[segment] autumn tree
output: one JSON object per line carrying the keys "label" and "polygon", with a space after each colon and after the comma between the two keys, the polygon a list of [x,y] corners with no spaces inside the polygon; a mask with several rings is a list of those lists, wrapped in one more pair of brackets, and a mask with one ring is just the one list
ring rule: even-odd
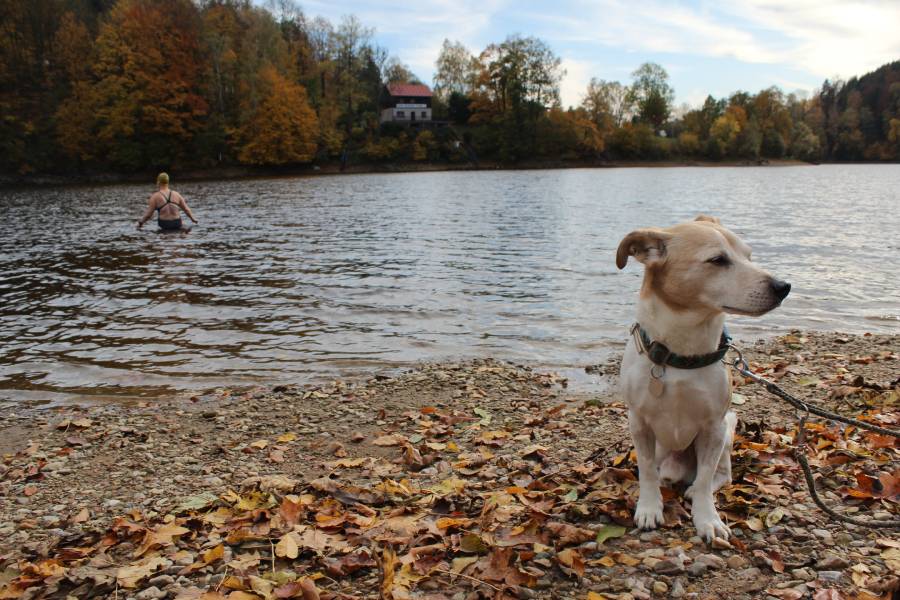
{"label": "autumn tree", "polygon": [[632,114],[634,103],[634,98],[628,87],[616,81],[606,81],[592,78],[589,84],[581,105],[587,112],[589,116],[601,132],[607,132],[616,127],[621,127]]}
{"label": "autumn tree", "polygon": [[199,50],[199,16],[193,4],[187,0],[120,0],[112,10],[109,19],[101,27],[96,46],[94,114],[97,120],[97,143],[115,167],[130,169],[170,164],[187,155],[194,135],[200,130],[208,105],[197,92],[202,67]]}
{"label": "autumn tree", "polygon": [[239,149],[238,158],[242,163],[261,165],[280,165],[309,162],[315,157],[317,147],[318,127],[315,113],[309,105],[305,88],[283,77],[273,66],[267,66],[259,76],[263,89],[263,94],[257,106],[248,111],[249,115],[237,133]]}
{"label": "autumn tree", "polygon": [[564,73],[560,65],[561,61],[543,41],[533,37],[511,36],[501,44],[489,46],[479,57],[479,73],[471,107],[472,121],[486,123],[492,128],[491,134],[503,160],[514,160],[529,155],[537,142],[536,136],[538,122],[548,108],[559,105],[559,83]]}
{"label": "autumn tree", "polygon": [[469,96],[475,87],[478,70],[478,61],[469,51],[466,47],[459,42],[452,42],[448,39],[444,39],[441,50],[436,62],[436,69],[433,81],[434,93],[446,100],[454,93],[464,96]]}
{"label": "autumn tree", "polygon": [[668,82],[669,76],[663,67],[655,63],[648,62],[643,64],[632,73],[633,82],[631,89],[638,112],[642,121],[649,123],[658,129],[668,119],[674,99],[674,91]]}

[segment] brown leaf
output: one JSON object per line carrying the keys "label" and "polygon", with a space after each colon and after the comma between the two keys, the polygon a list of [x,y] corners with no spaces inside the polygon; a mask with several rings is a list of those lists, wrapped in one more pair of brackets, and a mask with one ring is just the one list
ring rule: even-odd
{"label": "brown leaf", "polygon": [[565,523],[553,521],[545,524],[545,528],[549,530],[557,539],[559,545],[564,546],[574,544],[578,544],[592,540],[596,536],[595,532],[587,529],[581,528]]}
{"label": "brown leaf", "polygon": [[362,569],[377,566],[377,563],[367,551],[363,550],[355,553],[344,555],[339,558],[327,558],[323,561],[327,572],[332,576],[337,577],[342,577]]}
{"label": "brown leaf", "polygon": [[90,519],[90,511],[86,508],[82,508],[77,514],[72,517],[70,521],[73,523],[84,523]]}
{"label": "brown leaf", "polygon": [[303,505],[296,496],[285,496],[282,500],[278,513],[287,525],[292,527],[300,522],[305,510]]}
{"label": "brown leaf", "polygon": [[372,441],[373,444],[379,446],[396,446],[401,445],[407,442],[407,440],[404,436],[397,434],[390,435],[381,436]]}
{"label": "brown leaf", "polygon": [[382,553],[381,567],[382,571],[381,594],[382,598],[387,599],[394,599],[394,581],[396,569],[399,563],[395,552],[391,546],[386,546]]}
{"label": "brown leaf", "polygon": [[156,530],[150,530],[146,532],[143,542],[139,548],[134,552],[135,557],[141,556],[151,549],[168,546],[174,544],[174,538],[179,537],[191,531],[174,523],[160,525]]}
{"label": "brown leaf", "polygon": [[844,597],[840,594],[838,590],[832,589],[818,589],[813,595],[813,600],[844,600]]}
{"label": "brown leaf", "polygon": [[570,569],[580,577],[584,577],[585,565],[582,555],[575,549],[569,548],[557,553],[556,557],[560,564]]}
{"label": "brown leaf", "polygon": [[274,589],[273,593],[276,598],[302,598],[305,600],[319,600],[320,596],[317,588],[313,580],[305,577],[301,579],[293,582],[291,582]]}
{"label": "brown leaf", "polygon": [[116,573],[116,578],[119,586],[126,588],[132,588],[136,587],[138,582],[156,572],[158,568],[168,563],[167,559],[157,556],[152,556],[127,566],[120,567]]}

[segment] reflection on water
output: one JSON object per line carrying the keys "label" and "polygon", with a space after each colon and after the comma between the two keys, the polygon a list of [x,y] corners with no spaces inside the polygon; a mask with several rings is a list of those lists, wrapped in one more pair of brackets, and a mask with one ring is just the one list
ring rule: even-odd
{"label": "reflection on water", "polygon": [[853,331],[897,331],[900,306],[896,269],[900,165],[860,165],[783,168],[710,168],[434,173],[257,180],[179,185],[203,224],[188,235],[164,235],[132,227],[144,206],[150,186],[112,186],[0,192],[0,398],[49,400],[85,396],[145,397],[219,386],[306,380],[430,360],[487,355],[556,368],[573,368],[596,362],[623,343],[641,277],[638,266],[616,271],[613,254],[620,238],[633,227],[671,224],[703,212],[716,215],[753,245],[755,260],[794,285],[784,307],[760,320],[733,319],[735,331],[747,337],[797,327]]}

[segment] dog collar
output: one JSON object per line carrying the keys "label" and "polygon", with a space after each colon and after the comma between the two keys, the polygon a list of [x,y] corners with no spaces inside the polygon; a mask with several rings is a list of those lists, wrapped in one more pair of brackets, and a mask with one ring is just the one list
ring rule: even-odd
{"label": "dog collar", "polygon": [[713,352],[707,354],[686,356],[675,354],[666,346],[658,341],[652,341],[647,333],[639,323],[635,323],[632,328],[632,333],[638,343],[639,349],[642,353],[647,355],[648,359],[656,365],[665,366],[681,369],[695,369],[708,366],[723,359],[729,348],[732,338],[724,327],[718,348]]}

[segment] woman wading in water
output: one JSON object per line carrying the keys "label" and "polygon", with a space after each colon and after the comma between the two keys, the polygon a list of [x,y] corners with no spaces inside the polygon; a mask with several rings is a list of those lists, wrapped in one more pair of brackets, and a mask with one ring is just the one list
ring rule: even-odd
{"label": "woman wading in water", "polygon": [[179,193],[169,189],[169,176],[165,173],[160,173],[157,178],[158,191],[153,193],[149,198],[147,210],[137,224],[137,228],[141,229],[144,223],[150,219],[155,211],[159,211],[158,224],[162,231],[189,231],[189,228],[183,228],[179,209],[184,211],[194,224],[198,223],[183,197]]}

